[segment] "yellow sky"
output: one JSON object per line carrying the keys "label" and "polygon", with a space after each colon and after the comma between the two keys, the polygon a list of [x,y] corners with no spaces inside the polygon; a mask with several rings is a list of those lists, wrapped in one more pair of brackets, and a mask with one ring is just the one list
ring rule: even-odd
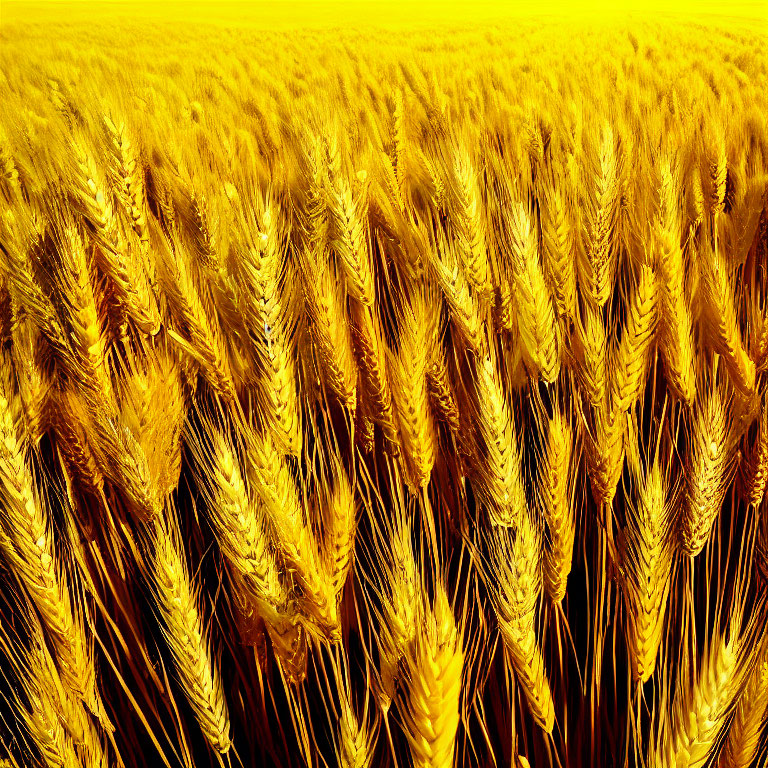
{"label": "yellow sky", "polygon": [[366,24],[422,25],[500,19],[524,15],[575,16],[594,18],[679,13],[698,16],[724,15],[768,21],[768,0],[739,0],[735,2],[679,0],[550,0],[543,5],[521,0],[481,0],[477,2],[415,2],[375,0],[270,0],[261,3],[248,0],[159,2],[155,0],[50,0],[34,2],[27,0],[0,0],[0,19],[3,23],[18,20],[74,21],[115,16],[126,17],[183,19],[264,26],[340,26]]}

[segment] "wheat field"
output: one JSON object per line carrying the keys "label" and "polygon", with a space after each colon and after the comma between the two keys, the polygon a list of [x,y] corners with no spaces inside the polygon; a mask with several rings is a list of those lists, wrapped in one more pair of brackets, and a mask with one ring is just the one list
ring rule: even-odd
{"label": "wheat field", "polygon": [[21,767],[538,768],[758,768],[768,761],[768,97],[766,20],[734,16],[500,16],[498,7],[463,18],[401,9],[397,20],[336,4],[331,15],[305,4],[289,24],[285,4],[202,13],[88,5],[38,6],[4,3],[0,43],[0,765]]}

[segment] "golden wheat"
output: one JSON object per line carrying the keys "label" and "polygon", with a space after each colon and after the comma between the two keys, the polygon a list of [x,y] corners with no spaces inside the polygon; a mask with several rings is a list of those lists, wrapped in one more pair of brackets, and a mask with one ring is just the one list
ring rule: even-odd
{"label": "golden wheat", "polygon": [[768,760],[765,657],[768,568],[768,72],[765,29],[745,3],[703,14],[596,13],[588,18],[492,4],[359,8],[353,3],[164,6],[83,3],[4,3],[0,41],[0,711],[0,763],[22,766],[440,767],[761,766]]}

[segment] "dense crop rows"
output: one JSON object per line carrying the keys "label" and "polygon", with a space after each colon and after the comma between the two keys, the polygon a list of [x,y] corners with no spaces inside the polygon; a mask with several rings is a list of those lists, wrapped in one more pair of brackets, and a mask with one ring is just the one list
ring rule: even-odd
{"label": "dense crop rows", "polygon": [[740,24],[564,25],[526,20],[455,30],[263,32],[244,27],[8,24],[0,32],[0,692],[0,756],[19,766],[516,766],[751,766],[766,758],[768,481],[768,71],[764,28]]}

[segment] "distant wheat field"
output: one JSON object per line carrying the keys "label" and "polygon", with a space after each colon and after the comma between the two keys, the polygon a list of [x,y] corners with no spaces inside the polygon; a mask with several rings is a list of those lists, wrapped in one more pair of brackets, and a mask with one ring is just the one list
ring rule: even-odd
{"label": "distant wheat field", "polygon": [[58,768],[452,768],[761,768],[768,759],[768,33],[758,5],[727,16],[642,14],[505,15],[503,5],[390,7],[383,3],[156,5],[5,3],[0,28],[0,765]]}

